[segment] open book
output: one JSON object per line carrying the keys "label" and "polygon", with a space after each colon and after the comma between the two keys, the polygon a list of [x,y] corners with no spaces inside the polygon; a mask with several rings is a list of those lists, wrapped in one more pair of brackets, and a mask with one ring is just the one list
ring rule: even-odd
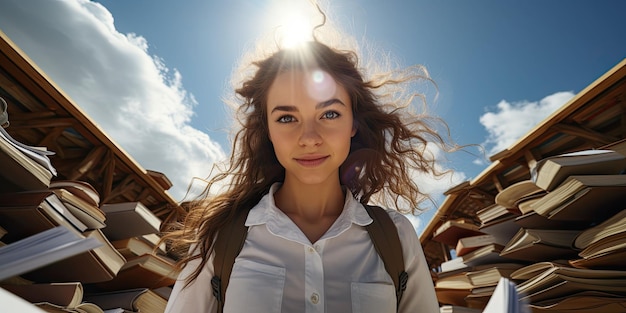
{"label": "open book", "polygon": [[622,233],[626,233],[625,224],[626,226],[626,210],[623,210],[601,223],[593,227],[586,229],[577,236],[574,242],[574,246],[579,249],[584,249],[594,243],[610,236]]}
{"label": "open book", "polygon": [[8,134],[4,128],[0,127],[0,139],[7,142],[29,158],[42,166],[49,171],[52,175],[56,176],[57,172],[53,165],[52,165],[48,156],[56,153],[43,148],[30,146],[17,141]]}
{"label": "open book", "polygon": [[0,176],[14,186],[11,190],[27,190],[44,189],[48,187],[52,178],[53,173],[45,167],[28,156],[14,145],[10,140],[1,134],[6,131],[0,127],[0,162],[3,166],[0,172]]}
{"label": "open book", "polygon": [[586,150],[578,152],[564,154],[546,158],[539,161],[531,170],[531,178],[537,186],[545,190],[550,191],[559,185],[568,177],[572,175],[578,175],[619,174],[626,168],[626,156],[612,150]]}
{"label": "open book", "polygon": [[518,232],[502,250],[500,254],[501,256],[518,260],[531,261],[538,261],[565,258],[576,255],[576,251],[571,248],[574,240],[580,232],[579,230],[561,230],[539,229],[529,229],[521,228]]}
{"label": "open book", "polygon": [[546,192],[542,189],[537,186],[533,181],[529,180],[524,180],[511,185],[501,191],[496,195],[494,202],[507,208],[515,207],[521,202],[544,195]]}
{"label": "open book", "polygon": [[622,203],[626,198],[626,175],[575,175],[569,177],[555,189],[544,196],[539,200],[530,205],[531,209],[539,214],[548,217],[549,219],[573,221],[595,221],[603,219],[613,214],[618,210],[623,209]]}
{"label": "open book", "polygon": [[45,302],[62,307],[63,308],[72,309],[80,305],[83,299],[83,285],[79,282],[64,282],[60,283],[26,284],[17,284],[13,285],[9,284],[2,284],[0,287],[5,289],[32,303],[38,303]]}
{"label": "open book", "polygon": [[63,226],[58,226],[7,245],[0,248],[0,280],[16,276],[52,263],[98,247],[102,244],[97,239],[81,237],[74,232]]}
{"label": "open book", "polygon": [[[616,270],[609,270],[581,269],[564,266],[551,266],[547,265],[544,271],[537,271],[536,275],[519,284],[517,287],[519,293],[524,295],[523,297],[533,303],[563,296],[577,292],[586,291],[595,291],[608,292],[621,295],[622,297],[626,296],[626,271]],[[517,277],[516,273],[512,273],[512,277]]]}

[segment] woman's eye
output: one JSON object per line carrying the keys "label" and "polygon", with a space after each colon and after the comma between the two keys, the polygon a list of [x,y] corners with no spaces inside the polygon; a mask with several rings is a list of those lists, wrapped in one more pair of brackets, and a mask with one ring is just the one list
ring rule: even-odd
{"label": "woman's eye", "polygon": [[277,119],[277,122],[282,123],[290,123],[295,121],[295,118],[293,116],[289,115],[285,115],[280,117]]}
{"label": "woman's eye", "polygon": [[324,119],[334,119],[339,117],[341,115],[337,112],[333,111],[328,111],[324,113],[323,116]]}

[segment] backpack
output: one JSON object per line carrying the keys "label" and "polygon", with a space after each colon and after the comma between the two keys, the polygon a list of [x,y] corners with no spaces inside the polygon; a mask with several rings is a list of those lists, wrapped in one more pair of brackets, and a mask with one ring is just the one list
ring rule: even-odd
{"label": "backpack", "polygon": [[[376,250],[383,261],[386,270],[393,280],[396,292],[397,309],[408,280],[408,275],[404,269],[404,264],[402,248],[397,229],[388,214],[383,208],[377,206],[363,205],[373,221],[365,227],[369,234]],[[235,259],[243,247],[247,233],[245,222],[248,212],[240,212],[217,236],[214,246],[215,256],[213,264],[215,274],[211,281],[213,293],[218,303],[218,312],[222,312],[225,301],[225,294]],[[227,236],[220,236],[220,234],[227,234]]]}

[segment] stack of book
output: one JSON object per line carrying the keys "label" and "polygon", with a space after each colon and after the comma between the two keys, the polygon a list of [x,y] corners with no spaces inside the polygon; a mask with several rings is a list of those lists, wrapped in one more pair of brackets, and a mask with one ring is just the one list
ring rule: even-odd
{"label": "stack of book", "polygon": [[444,234],[432,238],[455,248],[455,255],[452,259],[441,264],[441,270],[437,275],[435,282],[435,289],[440,302],[457,307],[468,307],[482,310],[486,306],[501,277],[509,278],[512,272],[522,267],[522,263],[502,257],[500,253],[512,235],[508,226],[511,213],[498,204],[486,208],[476,216],[484,218],[480,224],[469,221],[452,221],[443,224],[436,230],[434,234]]}
{"label": "stack of book", "polygon": [[174,261],[165,255],[162,247],[157,247],[150,241],[151,235],[158,234],[161,224],[161,220],[139,202],[124,202],[126,203],[106,204],[101,207],[107,216],[107,226],[104,230],[104,234],[114,242],[114,246],[126,256],[127,260],[114,279],[97,284],[96,288],[103,291],[107,291],[138,288],[149,288],[153,289],[173,285],[178,275],[174,265]]}
{"label": "stack of book", "polygon": [[[143,312],[152,313],[163,312],[173,284],[177,276],[173,261],[166,256],[164,244],[157,246],[162,221],[140,202],[104,204],[95,188],[85,181],[53,179],[57,174],[49,156],[55,154],[44,147],[28,146],[14,139],[4,128],[9,125],[8,121],[0,126],[0,302],[5,310],[13,312],[105,312]],[[164,175],[156,172],[151,175],[165,188],[170,183]],[[3,122],[9,116],[2,110],[0,117]]]}
{"label": "stack of book", "polygon": [[[100,205],[100,195],[91,185],[83,181],[51,180],[53,172],[40,162],[35,161],[22,150],[9,136],[0,137],[0,146],[10,148],[0,150],[0,159],[13,161],[0,163],[3,175],[0,191],[0,287],[9,293],[34,304],[42,310],[48,312],[101,312],[105,309],[116,309],[120,312],[164,312],[169,289],[177,275],[172,260],[166,257],[164,246],[155,247],[159,239],[160,220],[148,209],[139,202]],[[102,307],[101,303],[89,300],[91,295],[103,293],[106,289],[120,294],[132,289],[136,295],[131,301],[112,307]]]}
{"label": "stack of book", "polygon": [[[85,283],[93,283],[113,279],[126,260],[111,244],[109,240],[102,232],[104,228],[104,216],[96,217],[99,210],[97,206],[84,200],[80,201],[80,197],[64,189],[48,189],[44,190],[4,193],[0,195],[0,222],[7,231],[6,239],[10,241],[39,233],[53,227],[61,226],[69,230],[79,237],[92,239],[100,243],[99,247],[46,265],[23,274],[23,278],[38,282],[62,282],[79,281]],[[67,199],[72,199],[71,205]]]}
{"label": "stack of book", "polygon": [[[504,189],[496,196],[494,204],[476,213],[482,224],[475,229],[484,235],[458,236],[454,245],[450,239],[444,243],[456,248],[456,257],[442,264],[437,285],[444,287],[457,286],[457,291],[452,298],[449,293],[442,296],[445,304],[484,309],[494,289],[485,288],[477,285],[475,280],[470,280],[480,265],[481,271],[491,271],[517,284],[520,299],[526,302],[533,310],[538,312],[559,311],[577,308],[574,312],[623,312],[626,305],[626,266],[622,259],[626,256],[626,191],[626,156],[610,150],[593,150],[551,157],[540,161],[532,171],[530,180],[516,183]],[[473,255],[477,250],[486,252],[477,260]],[[505,271],[502,267],[502,263],[511,265]],[[462,274],[465,278],[447,278]],[[443,290],[437,290],[439,297]]]}
{"label": "stack of book", "polygon": [[[577,312],[609,312],[618,306],[622,311],[626,305],[626,267],[623,262],[621,249],[626,243],[620,234],[625,230],[626,222],[623,203],[626,199],[626,156],[610,150],[593,150],[557,156],[541,160],[532,172],[532,182],[547,193],[523,208],[527,211],[517,220],[532,217],[537,223],[525,223],[516,236],[503,250],[502,255],[532,262],[511,276],[519,283],[518,290],[522,298],[528,302],[533,310],[556,311],[577,307]],[[579,305],[586,302],[590,305]]]}
{"label": "stack of book", "polygon": [[[32,303],[47,312],[82,312],[86,311],[97,312],[102,309],[99,303],[87,301],[81,298],[85,287],[85,297],[107,291],[121,292],[142,287],[145,295],[136,297],[137,301],[118,308],[130,312],[142,308],[141,312],[163,312],[168,292],[154,293],[159,287],[170,288],[178,274],[174,269],[174,262],[165,255],[164,247],[154,245],[158,240],[161,221],[148,209],[139,202],[99,205],[99,195],[88,183],[76,181],[52,181],[49,189],[0,193],[0,226],[4,247],[0,247],[0,282],[3,288]],[[61,301],[54,297],[68,293],[69,285],[76,289],[74,298]],[[31,290],[43,298],[35,298],[27,291]],[[43,288],[48,291],[44,293],[35,292]]]}

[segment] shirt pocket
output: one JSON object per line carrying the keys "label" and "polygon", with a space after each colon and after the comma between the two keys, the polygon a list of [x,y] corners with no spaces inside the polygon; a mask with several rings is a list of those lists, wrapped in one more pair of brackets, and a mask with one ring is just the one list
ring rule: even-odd
{"label": "shirt pocket", "polygon": [[353,282],[351,286],[351,290],[352,308],[354,313],[375,313],[387,312],[391,313],[396,312],[396,297],[393,285],[378,283],[359,283]]}
{"label": "shirt pocket", "polygon": [[273,266],[248,260],[237,260],[234,264],[226,294],[224,312],[280,312],[281,308],[285,278],[285,269],[281,267]]}

